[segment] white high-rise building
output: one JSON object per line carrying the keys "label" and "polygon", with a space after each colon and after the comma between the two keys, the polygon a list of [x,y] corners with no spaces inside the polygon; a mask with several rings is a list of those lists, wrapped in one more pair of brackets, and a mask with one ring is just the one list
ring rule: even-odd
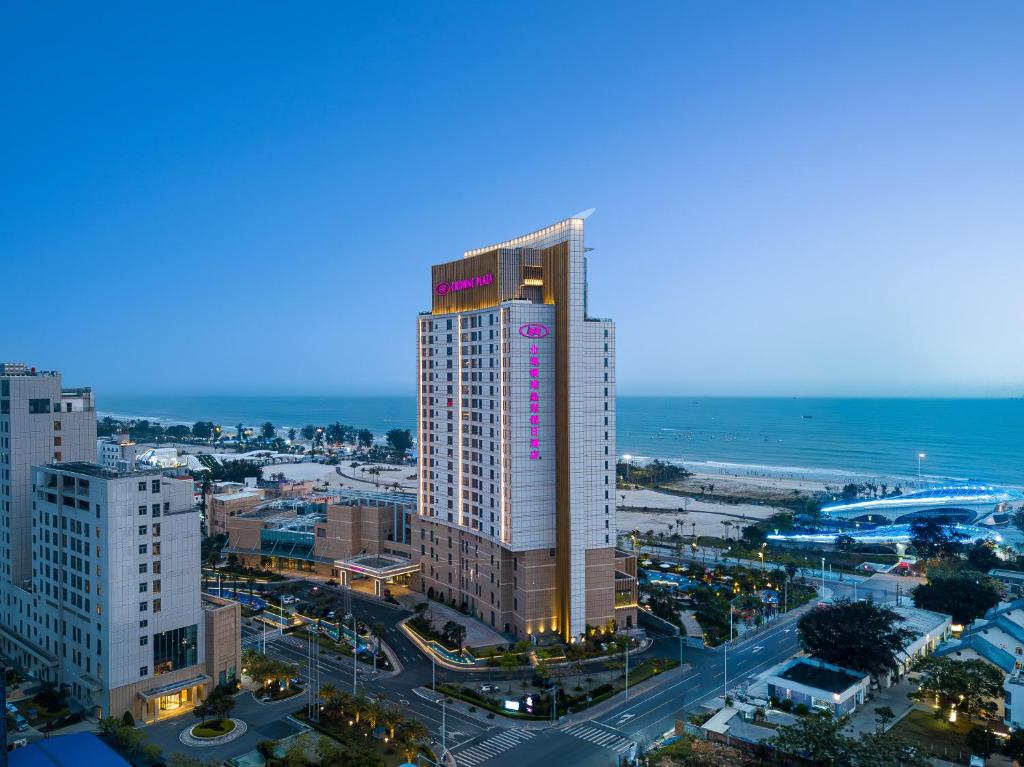
{"label": "white high-rise building", "polygon": [[[60,463],[35,468],[35,565],[34,594],[37,617],[28,639],[59,660],[55,675],[43,676],[69,685],[73,698],[101,712],[133,710],[133,714],[152,718],[157,710],[146,711],[145,703],[155,706],[157,698],[173,694],[176,704],[188,703],[209,680],[203,669],[203,614],[199,586],[200,519],[194,504],[191,481],[164,477],[161,470],[133,470],[120,472],[91,463]],[[159,695],[146,692],[161,687]]]}
{"label": "white high-rise building", "polygon": [[622,627],[635,621],[635,560],[615,550],[615,339],[613,321],[588,315],[583,214],[530,234],[464,254],[464,258],[432,267],[432,310],[418,317],[418,435],[419,469],[418,514],[413,543],[420,545],[421,589],[460,605],[487,623],[516,636],[556,634],[570,641],[613,620]]}
{"label": "white high-rise building", "polygon": [[240,661],[240,613],[238,604],[200,596],[200,522],[191,481],[165,477],[160,469],[118,471],[96,464],[96,417],[90,390],[62,390],[60,375],[9,364],[0,367],[0,651],[45,681],[66,684],[73,699],[96,716],[121,716],[126,710],[146,722],[187,710],[215,685],[235,679]]}
{"label": "white high-rise building", "polygon": [[20,363],[0,363],[0,650],[10,657],[17,657],[12,638],[24,630],[31,615],[30,591],[32,575],[32,466],[57,461],[93,461],[96,456],[96,417],[91,389],[63,389],[61,373],[37,370]]}

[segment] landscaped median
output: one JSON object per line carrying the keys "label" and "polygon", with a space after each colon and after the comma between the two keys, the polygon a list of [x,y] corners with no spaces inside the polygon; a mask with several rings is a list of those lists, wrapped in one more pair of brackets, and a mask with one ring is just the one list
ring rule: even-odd
{"label": "landscaped median", "polygon": [[[625,663],[617,661],[608,661],[601,664],[601,668],[567,667],[556,669],[543,669],[531,680],[521,680],[471,686],[446,683],[438,685],[437,692],[495,714],[514,719],[551,719],[552,688],[556,689],[558,715],[581,711],[610,698],[626,689]],[[629,683],[630,687],[679,666],[675,659],[652,658],[629,667]]]}
{"label": "landscaped median", "polygon": [[408,624],[416,618],[406,618],[398,624],[400,629],[422,652],[434,658],[437,663],[452,670],[467,671],[479,670],[486,667],[485,663],[471,655],[467,655],[465,650],[454,651],[444,646],[435,639],[425,637]]}

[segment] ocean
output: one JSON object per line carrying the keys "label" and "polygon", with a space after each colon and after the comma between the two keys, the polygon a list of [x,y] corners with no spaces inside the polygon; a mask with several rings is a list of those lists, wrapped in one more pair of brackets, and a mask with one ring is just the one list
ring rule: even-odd
{"label": "ocean", "polygon": [[[1024,399],[918,399],[632,397],[618,399],[618,453],[642,461],[657,458],[684,463],[690,470],[741,475],[781,476],[841,482],[871,477],[912,481],[917,477],[917,455],[925,452],[921,473],[926,481],[977,481],[1024,486]],[[394,427],[415,430],[415,397],[132,396],[101,396],[96,404],[101,415],[155,419],[167,422],[210,420],[226,426],[259,424],[268,420],[280,427],[339,422],[367,428],[379,435]]]}

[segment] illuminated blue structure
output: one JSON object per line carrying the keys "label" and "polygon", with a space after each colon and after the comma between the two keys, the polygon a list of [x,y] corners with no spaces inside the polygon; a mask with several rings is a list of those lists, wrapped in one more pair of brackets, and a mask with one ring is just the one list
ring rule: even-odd
{"label": "illuminated blue structure", "polygon": [[969,524],[996,524],[993,515],[1007,514],[1013,504],[1024,503],[1024,493],[1014,489],[1008,489],[987,485],[972,485],[964,484],[938,487],[916,491],[896,496],[831,505],[821,508],[822,516],[828,519],[867,522],[876,524],[907,523],[920,519],[934,518]]}
{"label": "illuminated blue structure", "polygon": [[[838,535],[849,536],[858,544],[908,544],[911,540],[911,525],[907,523],[879,527],[872,529],[857,529],[842,531],[837,530],[806,533],[774,533],[767,536],[768,541],[783,543],[830,544],[834,542]],[[962,539],[964,543],[972,544],[978,541],[991,541],[998,544],[1002,542],[1002,536],[990,527],[961,524],[949,524],[949,528],[967,537]]]}

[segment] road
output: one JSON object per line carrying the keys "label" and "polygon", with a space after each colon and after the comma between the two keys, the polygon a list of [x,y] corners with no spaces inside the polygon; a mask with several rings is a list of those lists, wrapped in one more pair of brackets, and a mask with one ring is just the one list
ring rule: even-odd
{"label": "road", "polygon": [[[358,689],[368,695],[383,698],[423,721],[437,741],[441,741],[442,716],[445,720],[445,740],[459,767],[515,767],[571,757],[574,767],[608,767],[618,764],[636,743],[641,749],[674,727],[676,721],[724,692],[726,651],[722,648],[706,649],[683,647],[682,658],[687,667],[661,675],[655,687],[634,698],[621,701],[589,720],[586,712],[562,718],[558,724],[544,729],[524,729],[504,719],[485,720],[448,708],[444,716],[436,704],[418,697],[412,690],[431,686],[432,665],[396,626],[399,620],[411,613],[383,602],[352,594],[352,608],[358,618],[367,624],[384,623],[384,639],[404,667],[400,674],[391,676],[358,670],[356,681]],[[795,653],[798,649],[796,623],[799,613],[795,611],[752,637],[736,642],[728,651],[729,690],[741,689],[747,681]],[[910,587],[910,579],[884,575],[864,580],[830,582],[827,588],[837,596],[866,598],[870,594],[879,602],[894,599],[897,585]],[[321,683],[328,680],[343,690],[352,690],[352,661],[321,654]],[[306,643],[295,636],[268,639],[268,653],[306,667]],[[657,637],[644,657],[681,657],[677,637]],[[491,673],[468,674],[436,667],[436,682],[451,681],[474,684],[490,679]],[[258,630],[245,628],[243,640],[251,644]]]}

